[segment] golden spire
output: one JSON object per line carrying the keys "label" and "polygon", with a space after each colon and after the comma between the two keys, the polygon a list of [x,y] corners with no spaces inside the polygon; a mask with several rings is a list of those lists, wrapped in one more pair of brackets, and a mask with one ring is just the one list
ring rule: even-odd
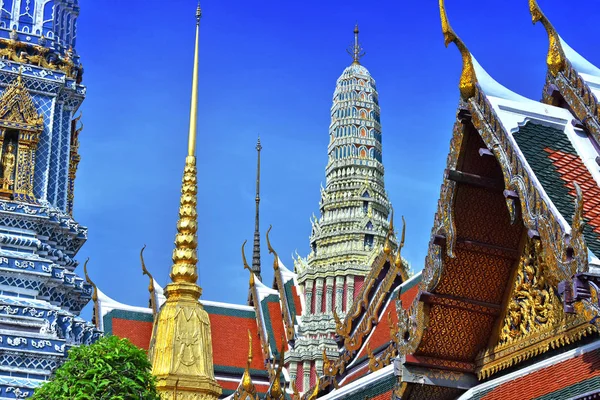
{"label": "golden spire", "polygon": [[199,4],[196,14],[196,34],[191,106],[188,149],[183,176],[177,233],[170,276],[172,281],[165,288],[166,301],[160,309],[154,323],[149,352],[149,358],[152,364],[152,372],[156,377],[156,386],[162,399],[172,399],[179,393],[185,393],[186,399],[195,400],[217,399],[222,391],[214,377],[211,330],[209,317],[199,301],[201,289],[197,284],[197,181],[195,152],[197,117],[199,46],[199,33],[201,10]]}
{"label": "golden spire", "polygon": [[199,48],[200,26],[200,21],[202,13],[199,1],[196,12],[196,29],[195,48],[193,72],[192,83],[191,105],[190,110],[190,120],[188,140],[188,156],[195,156],[196,145],[197,125],[198,101],[198,81],[199,59]]}
{"label": "golden spire", "polygon": [[89,261],[89,257],[84,264],[84,272],[85,278],[87,283],[91,285],[93,289],[92,295],[93,307],[93,321],[96,327],[99,328],[100,320],[99,310],[98,303],[98,291],[97,287],[94,283],[90,278],[88,274],[87,267]]}
{"label": "golden spire", "polygon": [[541,10],[536,0],[528,0],[530,12],[532,16],[532,23],[541,22],[546,30],[549,40],[549,47],[547,57],[547,63],[549,71],[555,76],[565,67],[565,62],[566,58],[561,44],[560,37],[551,23]]}
{"label": "golden spire", "polygon": [[156,302],[156,295],[153,276],[150,273],[146,268],[145,263],[143,256],[143,253],[147,245],[144,245],[140,252],[140,257],[143,275],[147,275],[149,278],[149,284],[148,289],[150,296],[150,306],[152,310],[153,316],[155,318],[157,314],[157,310],[158,306]]}
{"label": "golden spire", "polygon": [[349,47],[347,51],[353,58],[353,65],[359,65],[360,63],[359,61],[365,54],[360,44],[359,43],[358,34],[359,36],[359,31],[358,24],[356,24],[354,30],[354,44],[350,47]]}
{"label": "golden spire", "polygon": [[440,15],[443,33],[446,47],[452,42],[457,46],[462,56],[463,66],[459,86],[461,95],[464,100],[467,100],[475,95],[475,88],[477,83],[477,79],[473,64],[473,60],[471,54],[462,40],[458,37],[449,24],[444,4],[444,0],[439,0]]}

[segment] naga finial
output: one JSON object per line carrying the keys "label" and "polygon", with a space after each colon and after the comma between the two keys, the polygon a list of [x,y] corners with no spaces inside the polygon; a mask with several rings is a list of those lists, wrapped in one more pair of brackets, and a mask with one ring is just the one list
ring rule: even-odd
{"label": "naga finial", "polygon": [[444,0],[439,0],[440,18],[441,18],[442,30],[444,37],[444,43],[446,47],[453,42],[458,48],[462,56],[463,66],[459,86],[461,95],[464,100],[467,100],[475,95],[475,90],[477,82],[477,79],[473,64],[473,60],[471,54],[464,43],[456,34],[449,23],[445,7]]}
{"label": "naga finial", "polygon": [[[251,378],[249,369],[253,358],[252,349],[252,338],[250,330],[248,330],[248,341],[249,339],[248,352],[247,365],[244,371],[242,378],[241,387],[246,395],[256,395],[256,389],[253,383]],[[241,397],[246,399],[246,396]]]}
{"label": "naga finial", "polygon": [[242,248],[241,253],[242,251],[243,267],[244,269],[248,269],[250,273],[250,276],[249,285],[251,288],[255,285],[254,274],[252,270],[249,266],[246,259],[244,247],[247,242],[247,240],[246,239],[242,245]]}
{"label": "naga finial", "polygon": [[301,396],[298,390],[294,380],[291,380],[290,385],[292,391],[292,395],[291,396],[292,400],[300,400],[301,398]]}
{"label": "naga finial", "polygon": [[313,392],[308,396],[306,400],[314,400],[318,397],[320,389],[320,381],[319,377],[317,377],[315,386]]}
{"label": "naga finial", "polygon": [[528,0],[529,8],[532,18],[532,23],[535,24],[541,22],[547,33],[549,41],[549,47],[546,61],[550,72],[555,77],[559,72],[565,68],[566,58],[561,44],[560,37],[553,26],[544,14],[538,4],[536,0]]}
{"label": "naga finial", "polygon": [[94,305],[93,312],[94,320],[96,328],[99,328],[99,324],[100,318],[98,306],[98,290],[96,285],[90,278],[88,274],[87,267],[89,260],[89,256],[84,263],[84,275],[87,283],[91,285],[93,289],[92,296],[92,300]]}
{"label": "naga finial", "polygon": [[358,24],[356,24],[354,30],[354,44],[350,46],[347,50],[348,54],[350,54],[353,58],[353,65],[358,65],[360,64],[359,60],[365,55],[365,53],[359,42],[359,31]]}
{"label": "naga finial", "polygon": [[271,379],[270,386],[265,396],[265,400],[277,400],[285,398],[283,390],[281,386],[281,374],[283,367],[284,362],[285,342],[282,336],[282,342],[279,355],[279,364],[274,374],[272,374]]}
{"label": "naga finial", "polygon": [[389,254],[391,251],[390,237],[394,234],[394,211],[393,206],[391,210],[391,215],[389,227],[386,237],[384,247],[383,249],[386,254]]}
{"label": "naga finial", "polygon": [[273,266],[274,270],[278,270],[279,268],[279,258],[277,252],[272,248],[269,237],[269,234],[272,228],[272,224],[270,226],[266,233],[266,237],[268,249],[270,254],[274,254],[274,262]]}
{"label": "naga finial", "polygon": [[158,309],[156,302],[156,294],[153,277],[147,269],[145,265],[144,256],[143,258],[143,253],[147,245],[144,245],[140,252],[140,257],[143,275],[147,275],[149,278],[149,283],[148,290],[150,294],[150,306],[152,309],[153,316],[156,317]]}
{"label": "naga finial", "polygon": [[401,251],[404,246],[405,241],[405,237],[406,225],[404,216],[402,216],[402,219],[403,225],[400,243],[399,242],[396,254],[395,263],[396,268],[400,268],[402,266],[402,262]]}

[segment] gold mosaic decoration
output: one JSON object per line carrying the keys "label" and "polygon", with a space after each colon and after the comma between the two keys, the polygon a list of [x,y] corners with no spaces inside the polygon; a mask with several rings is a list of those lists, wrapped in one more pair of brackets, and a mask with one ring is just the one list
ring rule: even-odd
{"label": "gold mosaic decoration", "polygon": [[[40,136],[43,130],[43,116],[39,114],[24,83],[20,74],[17,78],[4,92],[0,98],[0,163],[2,167],[2,177],[0,181],[0,195],[26,201],[35,201],[33,190],[33,183],[35,168],[35,153]],[[17,131],[17,137],[9,140],[6,135],[8,130]]]}

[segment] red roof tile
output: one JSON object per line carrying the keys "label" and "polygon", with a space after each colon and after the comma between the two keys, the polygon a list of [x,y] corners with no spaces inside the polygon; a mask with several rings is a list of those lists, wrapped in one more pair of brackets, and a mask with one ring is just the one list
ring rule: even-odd
{"label": "red roof tile", "polygon": [[505,383],[489,392],[482,397],[483,400],[512,400],[533,399],[556,391],[565,387],[588,379],[600,375],[600,350],[596,350],[550,366],[531,373],[527,375]]}

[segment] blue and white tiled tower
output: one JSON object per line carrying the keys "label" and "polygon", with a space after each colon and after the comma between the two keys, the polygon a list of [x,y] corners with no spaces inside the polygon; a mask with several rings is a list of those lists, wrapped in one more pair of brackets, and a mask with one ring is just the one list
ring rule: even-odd
{"label": "blue and white tiled tower", "polygon": [[92,325],[77,316],[91,298],[92,287],[73,272],[79,263],[73,258],[87,239],[87,230],[72,218],[74,180],[78,162],[78,137],[80,130],[75,113],[85,97],[85,87],[81,85],[83,71],[75,50],[76,25],[79,9],[77,0],[0,0],[0,399],[26,398],[33,394],[33,389],[41,384],[64,359],[69,346],[93,342],[100,334]]}

